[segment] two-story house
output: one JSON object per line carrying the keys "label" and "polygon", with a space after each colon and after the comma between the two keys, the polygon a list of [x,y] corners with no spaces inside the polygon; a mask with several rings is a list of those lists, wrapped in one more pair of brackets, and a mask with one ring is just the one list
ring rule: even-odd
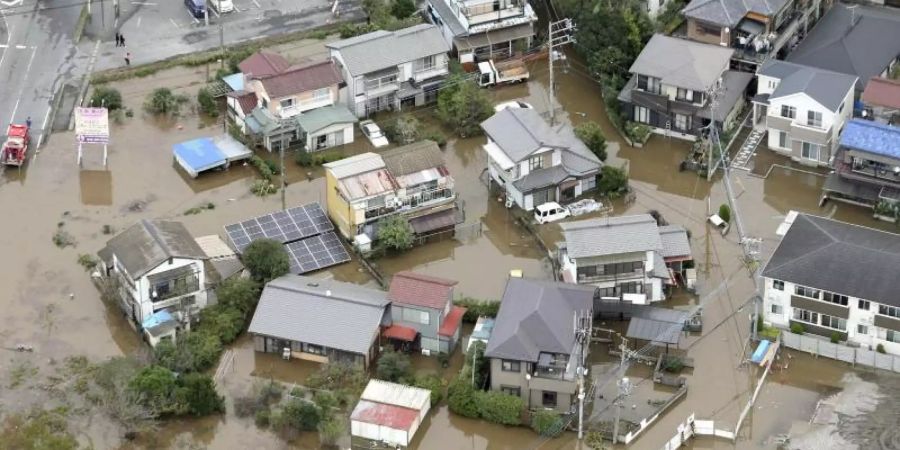
{"label": "two-story house", "polygon": [[[295,66],[290,66],[284,58],[272,53],[259,52],[250,56],[239,65],[244,75],[244,91],[232,93],[228,96],[230,117],[243,130],[258,137],[263,146],[271,151],[299,144],[308,151],[316,151],[353,142],[355,117],[339,99],[343,78],[336,65],[330,60]],[[256,102],[252,109],[246,112],[252,101]]]}
{"label": "two-story house", "polygon": [[541,204],[552,201],[569,202],[582,195],[595,189],[597,178],[603,163],[575,135],[571,127],[565,124],[553,129],[535,110],[528,108],[507,108],[496,113],[481,124],[488,141],[482,146],[488,157],[488,168],[491,178],[519,208],[530,211]]}
{"label": "two-story house", "polygon": [[689,239],[683,227],[671,225],[660,227],[650,214],[641,215],[601,218],[575,221],[560,224],[566,241],[560,244],[558,257],[560,262],[562,277],[565,282],[597,286],[600,297],[624,299],[635,304],[646,304],[666,299],[665,287],[676,284],[676,274],[667,265],[681,268],[681,263],[692,259]]}
{"label": "two-story house", "polygon": [[392,277],[388,293],[388,299],[391,303],[390,307],[391,325],[382,332],[383,337],[398,341],[409,348],[421,349],[423,354],[453,353],[459,341],[462,319],[466,309],[453,305],[453,290],[457,282],[450,280],[407,271],[397,273]]}
{"label": "two-story house", "polygon": [[377,224],[380,219],[398,214],[407,219],[417,235],[424,236],[453,228],[460,220],[461,211],[457,208],[454,181],[444,163],[443,156],[437,144],[432,141],[424,141],[392,149],[382,154],[366,153],[325,164],[327,212],[345,238],[351,239],[363,233],[373,240],[377,237]]}
{"label": "two-story house", "polygon": [[752,68],[763,62],[776,56],[782,57],[819,18],[830,1],[826,0],[693,0],[682,10],[687,22],[687,37],[692,40],[735,49],[733,56],[736,62]]}
{"label": "two-story house", "polygon": [[900,354],[900,306],[895,287],[900,265],[900,235],[806,214],[799,214],[793,220],[775,251],[761,273],[764,280],[764,322],[786,329],[795,323],[801,325],[804,332],[829,337],[835,332],[842,339],[873,350],[881,344],[887,353]]}
{"label": "two-story house", "polygon": [[834,159],[834,171],[828,175],[823,186],[824,195],[822,200],[831,199],[859,205],[874,207],[881,203],[893,207],[900,201],[900,127],[892,126],[862,119],[849,120],[840,138],[840,147]]}
{"label": "two-story house", "polygon": [[753,118],[755,126],[764,127],[768,134],[768,147],[776,152],[789,156],[792,160],[805,164],[823,166],[828,165],[838,145],[840,133],[846,123],[852,116],[855,84],[857,80],[854,76],[777,60],[770,60],[762,65],[758,73],[757,94],[753,99]]}
{"label": "two-story house", "polygon": [[[714,121],[716,126],[725,130],[730,129],[736,117],[745,102],[745,92],[754,75],[729,69],[733,50],[728,48],[657,34],[651,38],[629,70],[632,76],[618,96],[623,116],[628,120],[647,125],[656,133],[691,140],[697,139],[702,129]],[[715,109],[710,98],[711,94],[716,96]]]}
{"label": "two-story house", "polygon": [[550,409],[565,413],[570,412],[577,397],[577,368],[584,362],[579,359],[587,357],[589,346],[576,339],[574,326],[578,317],[592,317],[595,291],[593,287],[513,277],[508,280],[490,338],[484,356],[490,359],[490,381],[492,390],[521,397],[529,409]]}
{"label": "two-story house", "polygon": [[357,116],[362,117],[381,110],[394,110],[436,102],[439,87],[448,73],[448,52],[450,48],[436,25],[421,24],[395,31],[381,30],[327,44],[332,60],[337,61],[346,83],[346,95],[342,96],[343,100]]}
{"label": "two-story house", "polygon": [[155,220],[141,220],[109,240],[104,248],[98,253],[106,268],[106,273],[116,285],[119,303],[126,316],[140,328],[157,312],[164,310],[179,314],[186,326],[207,304],[207,285],[205,261],[209,259],[182,223],[178,222]]}
{"label": "two-story house", "polygon": [[864,109],[861,115],[865,118],[886,124],[900,126],[900,80],[896,80],[880,77],[874,77],[869,80],[860,98],[864,105]]}
{"label": "two-story house", "polygon": [[440,27],[443,35],[462,64],[467,65],[490,59],[504,59],[531,47],[534,34],[533,24],[537,21],[537,16],[527,0],[428,0],[427,12],[432,22]]}

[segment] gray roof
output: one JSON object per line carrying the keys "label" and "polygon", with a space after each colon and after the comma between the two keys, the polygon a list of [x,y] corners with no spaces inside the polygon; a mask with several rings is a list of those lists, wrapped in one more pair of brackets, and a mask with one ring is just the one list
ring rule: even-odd
{"label": "gray roof", "polygon": [[663,247],[658,226],[654,218],[647,213],[639,215],[599,218],[564,223],[560,224],[566,241],[567,255],[573,258],[579,258],[647,251],[661,251]]}
{"label": "gray roof", "polygon": [[[722,122],[734,109],[740,99],[744,97],[748,86],[755,76],[751,73],[733,70],[728,70],[723,73],[723,88],[720,94],[715,119],[718,122]],[[709,119],[712,114],[711,102],[708,102],[706,106],[698,111],[698,116]]]}
{"label": "gray roof", "polygon": [[522,361],[537,361],[540,352],[571,354],[575,340],[573,321],[575,312],[591,310],[595,291],[595,287],[521,278],[510,278],[507,283],[493,329],[485,353],[486,357],[510,359]]}
{"label": "gray roof", "polygon": [[663,257],[659,251],[653,251],[653,268],[650,275],[656,278],[669,279],[670,277],[669,269],[666,265]]}
{"label": "gray roof", "polygon": [[358,122],[358,118],[343,104],[336,104],[317,108],[299,115],[294,116],[297,123],[304,132],[311,134],[336,124],[350,124]]}
{"label": "gray roof", "polygon": [[107,247],[101,252],[114,255],[132,278],[137,279],[167,260],[171,258],[182,258],[203,260],[208,258],[181,222],[154,220],[145,219],[133,225],[108,241]]}
{"label": "gray roof", "polygon": [[679,225],[667,225],[658,227],[662,245],[661,255],[665,258],[684,256],[689,256],[692,254],[689,240],[686,229]]}
{"label": "gray roof", "polygon": [[264,335],[287,340],[305,342],[349,352],[366,354],[376,335],[388,304],[386,292],[349,283],[292,275],[287,275],[269,282],[264,289],[249,328],[249,333]]}
{"label": "gray roof", "polygon": [[719,46],[690,41],[684,39],[655,34],[646,45],[629,70],[629,72],[660,78],[664,84],[700,91],[707,91],[729,66],[733,50]]}
{"label": "gray roof", "polygon": [[449,29],[454,36],[462,36],[467,34],[466,28],[460,21],[450,8],[447,1],[442,0],[432,0],[428,3],[435,11],[443,22]]}
{"label": "gray roof", "polygon": [[560,183],[570,176],[570,175],[563,166],[558,165],[537,170],[530,172],[525,176],[513,182],[513,184],[519,192],[528,193],[543,188],[556,185]]}
{"label": "gray roof", "polygon": [[735,27],[745,17],[748,12],[752,12],[767,16],[773,16],[781,10],[788,0],[693,0],[682,10],[684,16],[723,26]]}
{"label": "gray roof", "polygon": [[779,60],[769,59],[759,70],[758,74],[780,79],[778,86],[768,98],[772,99],[800,93],[804,93],[830,110],[836,111],[842,103],[848,92],[853,91],[857,78],[856,76]]}
{"label": "gray roof", "polygon": [[[846,5],[836,3],[820,20],[810,32],[788,56],[787,60],[795,63],[812,66],[857,76],[857,89],[862,90],[869,79],[881,73],[900,52],[900,14],[888,8],[878,9],[857,5],[852,12]],[[851,25],[851,18],[855,15],[856,21]]]}
{"label": "gray roof", "polygon": [[430,140],[422,141],[398,147],[382,152],[381,155],[388,170],[393,176],[402,176],[426,170],[445,166],[445,162],[443,157],[443,153],[435,142]]}
{"label": "gray roof", "polygon": [[900,307],[900,299],[897,295],[897,277],[900,266],[900,235],[806,214],[799,214],[795,219],[762,272],[763,276],[814,288]]}
{"label": "gray roof", "polygon": [[420,24],[407,28],[391,32],[380,30],[351,38],[338,41],[327,45],[328,48],[339,51],[344,63],[351,75],[358,76],[393,67],[406,62],[410,62],[424,57],[448,52],[450,48],[437,26],[429,24]]}
{"label": "gray roof", "polygon": [[677,345],[684,325],[683,323],[677,323],[647,319],[639,316],[635,316],[630,319],[626,334],[626,338],[643,340],[658,343]]}

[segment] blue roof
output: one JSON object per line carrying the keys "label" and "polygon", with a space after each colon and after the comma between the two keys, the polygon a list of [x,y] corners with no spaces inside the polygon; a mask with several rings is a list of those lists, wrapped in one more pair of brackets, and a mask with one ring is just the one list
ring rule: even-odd
{"label": "blue roof", "polygon": [[173,145],[173,153],[186,165],[185,169],[198,173],[216,167],[225,163],[227,159],[225,154],[216,146],[212,138],[201,138]]}
{"label": "blue roof", "polygon": [[235,91],[239,91],[244,90],[244,73],[237,73],[225,76],[222,79],[225,83]]}
{"label": "blue roof", "polygon": [[849,121],[841,136],[841,145],[847,148],[885,156],[900,159],[900,128],[861,119],[854,119]]}
{"label": "blue roof", "polygon": [[751,361],[754,363],[760,363],[765,356],[771,344],[771,342],[767,340],[762,340],[754,352],[751,357]]}
{"label": "blue roof", "polygon": [[174,322],[175,320],[168,310],[160,310],[147,318],[143,321],[142,326],[144,328],[151,328],[170,322]]}

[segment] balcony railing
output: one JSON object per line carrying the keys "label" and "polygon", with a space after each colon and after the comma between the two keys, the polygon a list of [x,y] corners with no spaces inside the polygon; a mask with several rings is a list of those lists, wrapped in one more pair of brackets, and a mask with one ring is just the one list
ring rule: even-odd
{"label": "balcony railing", "polygon": [[190,276],[175,278],[167,280],[158,280],[153,282],[153,287],[152,285],[147,294],[153,303],[159,302],[176,297],[193,293],[200,290],[199,277],[190,274]]}
{"label": "balcony railing", "polygon": [[399,89],[399,74],[395,72],[391,74],[375,78],[365,80],[365,87],[366,91],[370,96],[389,91]]}
{"label": "balcony railing", "polygon": [[446,60],[438,64],[433,64],[429,66],[418,66],[414,67],[413,78],[416,82],[424,80],[447,73],[448,71],[448,64]]}
{"label": "balcony railing", "polygon": [[641,269],[631,272],[611,274],[597,274],[589,275],[581,272],[577,273],[578,283],[584,283],[624,280],[635,278],[643,278],[645,274],[645,269]]}
{"label": "balcony railing", "polygon": [[280,108],[280,114],[281,118],[286,118],[295,116],[300,113],[321,107],[332,105],[334,102],[330,95],[323,98],[315,99],[299,102],[297,102],[290,106]]}
{"label": "balcony railing", "polygon": [[386,201],[385,204],[365,208],[365,219],[375,219],[387,215],[410,210],[431,205],[436,203],[455,198],[456,194],[451,187],[439,187],[439,188],[415,192],[409,195],[399,198],[399,201],[395,200],[389,204]]}

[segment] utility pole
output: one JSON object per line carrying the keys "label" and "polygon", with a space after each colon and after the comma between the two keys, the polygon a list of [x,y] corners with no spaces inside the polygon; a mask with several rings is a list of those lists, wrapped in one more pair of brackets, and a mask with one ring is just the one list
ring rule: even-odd
{"label": "utility pole", "polygon": [[621,410],[624,405],[625,399],[631,394],[633,386],[627,377],[623,377],[622,379],[618,380],[617,384],[618,390],[618,395],[614,402],[615,412],[616,412],[612,440],[614,446],[618,441],[618,434]]}
{"label": "utility pole", "polygon": [[281,189],[281,196],[282,210],[286,210],[286,186],[285,173],[284,156],[284,152],[285,142],[281,142],[280,149],[280,167]]}
{"label": "utility pole", "polygon": [[583,425],[584,419],[585,379],[588,373],[586,365],[586,358],[587,354],[586,350],[590,344],[590,340],[592,329],[592,314],[588,311],[578,312],[576,331],[576,341],[579,346],[579,357],[578,366],[576,370],[578,378],[578,439],[582,441],[584,434],[584,429]]}
{"label": "utility pole", "polygon": [[209,25],[209,2],[204,2],[204,22],[206,27],[210,26]]}
{"label": "utility pole", "polygon": [[220,69],[224,69],[225,57],[226,56],[224,38],[224,22],[220,17],[219,25],[220,47],[220,59],[221,63],[220,65]]}
{"label": "utility pole", "polygon": [[554,70],[555,48],[571,43],[575,42],[575,38],[572,34],[576,28],[574,23],[569,17],[561,20],[549,23],[548,39],[549,55],[548,53],[549,67],[549,80],[550,124],[554,126],[555,112],[555,85]]}

